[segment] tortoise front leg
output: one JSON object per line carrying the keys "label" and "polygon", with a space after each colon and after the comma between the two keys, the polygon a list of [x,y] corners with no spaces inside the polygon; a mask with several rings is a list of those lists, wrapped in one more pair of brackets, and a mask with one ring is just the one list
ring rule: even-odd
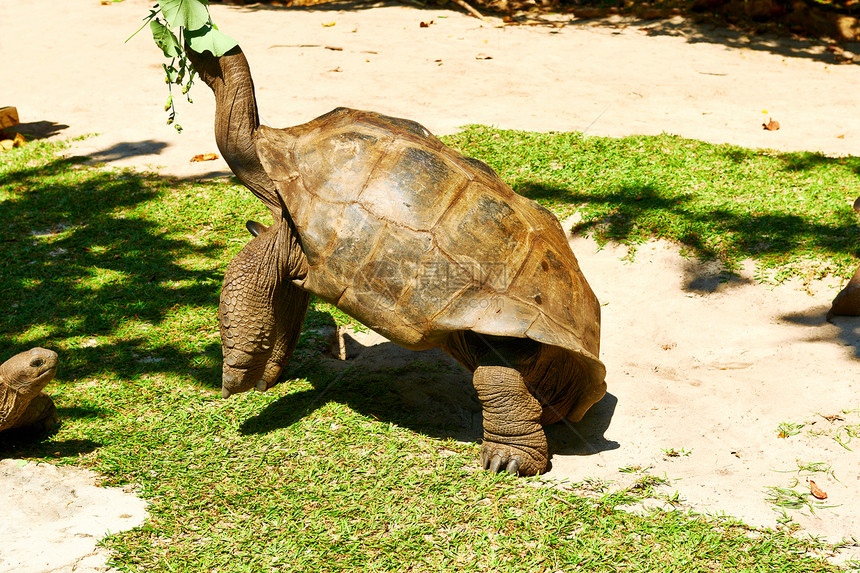
{"label": "tortoise front leg", "polygon": [[483,365],[476,369],[473,376],[473,383],[483,408],[483,418],[484,436],[481,453],[483,467],[493,472],[503,470],[513,474],[532,475],[545,471],[549,457],[546,437],[542,426],[539,422],[543,408],[527,389],[522,374],[514,368],[496,365]]}

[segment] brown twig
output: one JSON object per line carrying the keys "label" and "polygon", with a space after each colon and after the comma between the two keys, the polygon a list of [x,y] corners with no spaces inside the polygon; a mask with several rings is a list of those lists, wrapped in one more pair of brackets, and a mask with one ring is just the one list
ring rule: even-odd
{"label": "brown twig", "polygon": [[452,0],[452,1],[475,17],[484,21],[488,20],[476,9],[469,4],[464,0]]}

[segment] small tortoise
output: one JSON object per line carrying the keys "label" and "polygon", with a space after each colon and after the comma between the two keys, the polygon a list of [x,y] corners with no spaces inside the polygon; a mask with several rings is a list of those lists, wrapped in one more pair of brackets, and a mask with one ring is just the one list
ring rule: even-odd
{"label": "small tortoise", "polygon": [[529,475],[545,471],[549,462],[543,426],[566,418],[577,422],[605,393],[605,368],[598,358],[600,305],[583,276],[556,216],[536,203],[513,192],[486,164],[451,150],[418,123],[342,107],[300,126],[277,130],[259,124],[250,69],[239,47],[221,57],[187,51],[195,69],[216,94],[216,143],[236,176],[271,209],[274,225],[247,224],[254,237],[228,265],[221,294],[219,316],[224,358],[222,385],[223,396],[255,388],[264,391],[275,384],[298,339],[311,292],[398,344],[415,351],[439,346],[471,371],[484,416],[483,468]]}
{"label": "small tortoise", "polygon": [[58,364],[58,358],[55,352],[47,349],[36,347],[16,355],[0,365],[0,431],[11,429],[24,429],[37,432],[51,429],[58,421],[56,408],[51,397],[41,390],[54,378]]}

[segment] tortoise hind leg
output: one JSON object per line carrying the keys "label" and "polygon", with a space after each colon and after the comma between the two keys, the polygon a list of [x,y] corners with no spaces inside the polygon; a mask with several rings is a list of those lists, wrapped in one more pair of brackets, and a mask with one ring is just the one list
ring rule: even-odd
{"label": "tortoise hind leg", "polygon": [[540,421],[543,408],[528,390],[521,373],[514,368],[495,364],[479,365],[473,376],[473,383],[483,408],[484,439],[481,450],[482,466],[494,472],[502,470],[521,475],[533,475],[545,471],[549,457],[546,437]]}

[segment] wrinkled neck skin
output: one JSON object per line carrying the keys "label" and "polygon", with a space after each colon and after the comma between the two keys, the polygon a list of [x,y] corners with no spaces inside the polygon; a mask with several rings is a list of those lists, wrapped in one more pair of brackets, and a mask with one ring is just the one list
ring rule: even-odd
{"label": "wrinkled neck skin", "polygon": [[254,238],[227,266],[218,313],[224,359],[223,366],[222,393],[224,397],[253,388],[265,390],[274,385],[297,343],[310,295],[290,282],[307,275],[307,264],[293,223],[281,200],[274,182],[268,177],[257,155],[255,141],[259,120],[253,82],[247,60],[238,46],[223,56],[217,58],[208,52],[197,53],[185,46],[189,59],[202,80],[212,89],[215,97],[215,134],[218,147],[233,172],[271,211],[274,224]]}
{"label": "wrinkled neck skin", "polygon": [[231,169],[244,185],[269,207],[276,222],[282,212],[282,207],[274,184],[265,172],[258,158],[255,145],[256,130],[260,125],[253,83],[248,62],[238,45],[222,57],[215,57],[210,52],[197,53],[186,46],[188,57],[200,77],[214,92],[216,108],[215,115],[215,135],[218,148]]}
{"label": "wrinkled neck skin", "polygon": [[279,222],[261,233],[245,246],[227,267],[218,312],[223,351],[222,394],[225,397],[254,388],[263,391],[275,385],[298,340],[310,295],[293,284],[291,280],[305,275],[307,271],[300,250],[288,248],[292,236],[289,220],[281,218]]}

